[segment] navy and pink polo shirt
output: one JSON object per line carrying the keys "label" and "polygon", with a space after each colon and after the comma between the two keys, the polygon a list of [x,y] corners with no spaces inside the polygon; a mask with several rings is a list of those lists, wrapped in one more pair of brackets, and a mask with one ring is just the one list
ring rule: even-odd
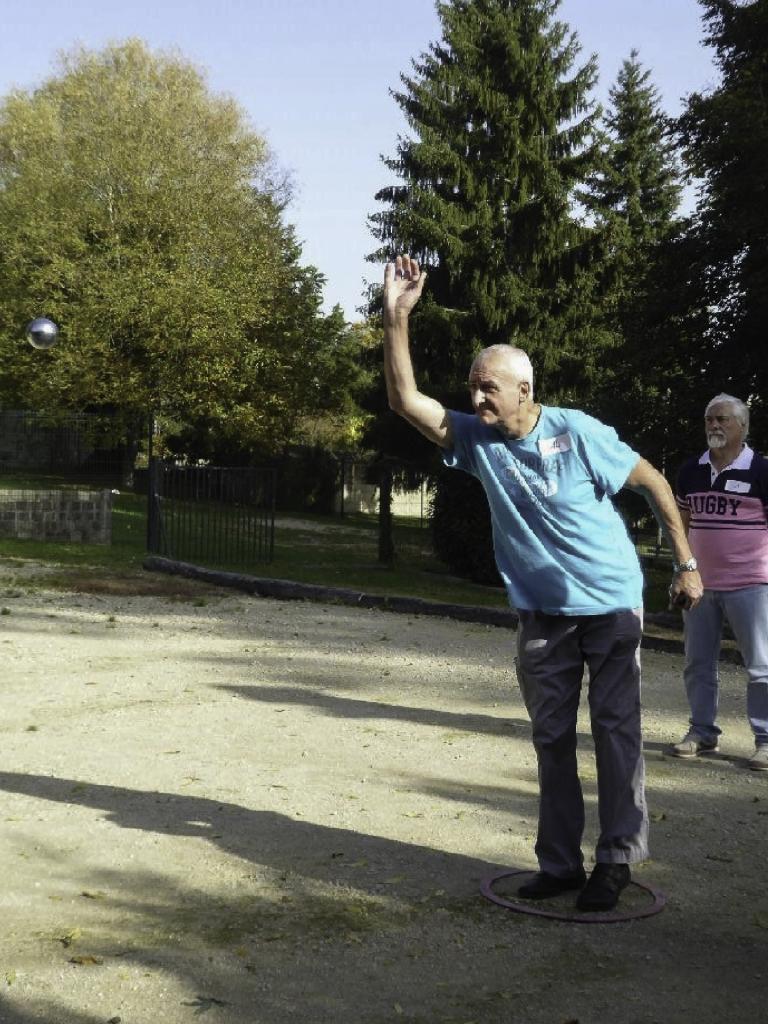
{"label": "navy and pink polo shirt", "polygon": [[704,588],[727,591],[768,582],[768,461],[746,445],[737,458],[719,473],[711,463],[709,451],[686,462],[678,474],[676,496],[679,509],[690,516],[688,537],[691,549],[697,560]]}

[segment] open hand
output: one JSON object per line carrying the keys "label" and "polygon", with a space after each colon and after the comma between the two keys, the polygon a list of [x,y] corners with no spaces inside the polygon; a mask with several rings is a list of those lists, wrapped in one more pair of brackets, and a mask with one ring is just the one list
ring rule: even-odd
{"label": "open hand", "polygon": [[416,304],[423,290],[427,275],[421,271],[418,262],[406,255],[397,257],[394,263],[387,263],[385,270],[384,283],[384,317],[393,317],[399,314],[407,316]]}

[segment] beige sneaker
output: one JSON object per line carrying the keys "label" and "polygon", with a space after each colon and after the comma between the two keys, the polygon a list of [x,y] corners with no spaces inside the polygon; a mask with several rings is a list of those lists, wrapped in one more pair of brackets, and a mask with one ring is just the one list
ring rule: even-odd
{"label": "beige sneaker", "polygon": [[703,754],[714,753],[719,750],[718,742],[716,739],[712,741],[706,741],[693,732],[689,732],[680,742],[673,745],[669,748],[669,753],[673,756],[680,758],[694,758]]}
{"label": "beige sneaker", "polygon": [[747,762],[749,768],[758,771],[768,771],[768,743],[757,745],[752,757]]}

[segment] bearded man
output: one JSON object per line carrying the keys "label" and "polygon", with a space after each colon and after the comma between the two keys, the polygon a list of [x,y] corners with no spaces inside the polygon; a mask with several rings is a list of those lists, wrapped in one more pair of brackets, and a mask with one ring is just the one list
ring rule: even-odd
{"label": "bearded man", "polygon": [[704,422],[708,450],[686,462],[679,472],[676,497],[705,588],[703,598],[696,606],[684,612],[685,656],[684,680],[690,710],[689,731],[669,752],[678,758],[691,758],[718,751],[721,731],[716,722],[719,692],[718,666],[724,620],[729,621],[747,672],[747,715],[755,740],[755,749],[747,764],[754,771],[768,771],[768,461],[748,446],[749,408],[742,400],[727,394],[718,394],[706,405]]}

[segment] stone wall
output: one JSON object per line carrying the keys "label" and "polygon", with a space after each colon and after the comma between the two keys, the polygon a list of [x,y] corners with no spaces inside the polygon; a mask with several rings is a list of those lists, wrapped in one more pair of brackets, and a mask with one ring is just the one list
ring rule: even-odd
{"label": "stone wall", "polygon": [[0,490],[0,537],[11,538],[111,544],[111,532],[112,494],[110,490],[83,490],[72,488],[52,490]]}

